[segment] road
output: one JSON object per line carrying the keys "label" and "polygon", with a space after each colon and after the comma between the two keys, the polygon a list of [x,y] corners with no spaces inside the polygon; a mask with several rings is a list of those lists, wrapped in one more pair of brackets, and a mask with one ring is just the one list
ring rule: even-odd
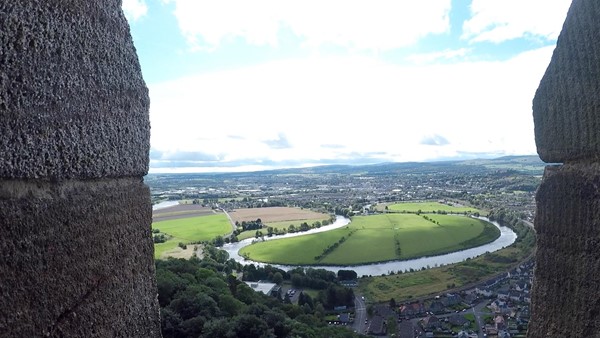
{"label": "road", "polygon": [[360,295],[355,295],[355,316],[353,328],[359,333],[364,334],[368,326],[365,323],[366,318],[367,320],[366,306],[365,302]]}
{"label": "road", "polygon": [[232,227],[232,231],[222,237],[226,238],[228,237],[230,238],[235,230],[236,230],[236,226],[235,223],[231,217],[227,212],[225,209],[221,208],[222,212],[226,215],[229,220],[230,223]]}
{"label": "road", "polygon": [[481,310],[489,303],[486,301],[484,301],[477,304],[468,311],[474,314],[477,324],[479,328],[478,336],[480,337],[484,337],[484,333],[483,329],[485,326],[485,324],[482,318],[483,315],[489,314],[490,313],[485,313]]}

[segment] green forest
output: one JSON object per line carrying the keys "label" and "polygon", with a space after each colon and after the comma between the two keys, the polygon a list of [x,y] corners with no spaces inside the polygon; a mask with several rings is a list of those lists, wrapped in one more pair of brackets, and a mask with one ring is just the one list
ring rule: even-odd
{"label": "green forest", "polygon": [[[354,298],[353,290],[337,284],[337,277],[334,273],[320,269],[295,269],[288,272],[268,266],[264,267],[243,266],[228,257],[226,252],[209,246],[203,258],[156,260],[156,272],[161,318],[162,333],[164,338],[205,337],[217,338],[222,337],[359,337],[348,327],[329,326],[324,318],[337,306],[352,306]],[[280,298],[265,295],[253,290],[237,277],[242,272],[245,280],[268,280],[280,282],[287,281],[295,287],[303,287],[318,291],[314,297],[304,293],[300,296],[298,304],[292,304],[287,296]]]}

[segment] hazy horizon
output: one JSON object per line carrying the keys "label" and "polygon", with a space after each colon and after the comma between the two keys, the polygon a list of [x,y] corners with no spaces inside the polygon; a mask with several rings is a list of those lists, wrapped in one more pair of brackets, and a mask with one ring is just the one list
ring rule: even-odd
{"label": "hazy horizon", "polygon": [[505,157],[525,157],[534,156],[539,159],[537,154],[517,155],[509,155],[485,157],[462,158],[438,159],[427,161],[375,162],[366,162],[360,159],[353,162],[338,163],[331,161],[333,163],[305,163],[301,165],[295,164],[284,165],[285,163],[280,166],[243,166],[221,167],[213,167],[191,168],[187,167],[175,168],[155,168],[148,173],[150,174],[185,174],[204,173],[208,174],[245,173],[260,172],[278,170],[289,170],[313,168],[331,166],[345,166],[349,167],[372,166],[391,164],[422,163],[422,164],[431,163],[459,162],[466,161],[491,160],[499,160]]}
{"label": "hazy horizon", "polygon": [[150,118],[152,123],[150,161],[150,172],[194,172],[249,171],[331,164],[364,164],[368,163],[453,160],[536,154],[531,107],[533,96],[552,54],[569,5],[570,0],[474,0],[465,2],[446,0],[426,2],[416,0],[399,2],[317,1],[228,1],[210,2],[183,0],[123,0],[123,8],[129,23],[151,99]]}

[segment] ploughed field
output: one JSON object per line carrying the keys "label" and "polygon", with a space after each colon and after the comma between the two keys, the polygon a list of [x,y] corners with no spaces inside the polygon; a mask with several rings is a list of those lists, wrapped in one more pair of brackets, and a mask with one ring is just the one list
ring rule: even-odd
{"label": "ploughed field", "polygon": [[251,221],[255,220],[259,218],[266,224],[302,220],[320,220],[329,218],[329,215],[305,209],[286,207],[269,207],[265,208],[254,208],[236,209],[229,214],[234,222]]}
{"label": "ploughed field", "polygon": [[[312,224],[317,221],[321,222],[330,218],[330,215],[306,209],[287,207],[269,207],[265,208],[252,208],[236,209],[228,213],[234,222],[241,223],[245,221],[254,221],[259,218],[265,226],[260,230],[265,236],[267,233],[267,228],[270,227],[280,232],[287,232],[291,224],[298,229],[302,223]],[[249,230],[247,231],[242,231],[237,237],[240,241],[247,238],[255,237],[256,230]]]}
{"label": "ploughed field", "polygon": [[500,236],[500,231],[492,224],[478,219],[456,215],[397,213],[353,217],[349,225],[339,229],[316,234],[255,243],[240,250],[240,255],[256,261],[292,265],[354,265],[395,260],[404,260],[447,253],[482,245],[493,241]]}
{"label": "ploughed field", "polygon": [[153,222],[157,222],[167,220],[171,220],[183,218],[187,218],[197,216],[214,215],[215,211],[210,208],[192,204],[181,204],[169,207],[153,211]]}

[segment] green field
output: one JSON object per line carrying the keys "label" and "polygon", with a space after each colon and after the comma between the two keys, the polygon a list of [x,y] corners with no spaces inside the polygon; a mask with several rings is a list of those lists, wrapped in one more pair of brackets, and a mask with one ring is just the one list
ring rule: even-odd
{"label": "green field", "polygon": [[396,212],[404,212],[415,213],[420,211],[424,213],[431,213],[440,211],[450,213],[462,213],[466,212],[475,213],[483,213],[477,209],[472,207],[462,206],[453,206],[437,202],[404,202],[400,203],[391,204],[387,206],[389,211]]}
{"label": "green field", "polygon": [[[322,252],[329,244],[337,241],[340,237],[349,232],[348,227],[343,228],[316,234],[256,243],[241,249],[239,254],[244,255],[248,254],[250,258],[257,261],[272,262],[295,265],[310,264],[314,264],[314,256]],[[273,261],[261,259],[262,257],[273,258]]]}
{"label": "green field", "polygon": [[155,244],[155,258],[160,258],[162,254],[177,247],[179,242],[186,244],[212,240],[219,235],[225,235],[231,232],[231,225],[226,215],[221,213],[219,214],[186,218],[156,222],[152,224],[152,229],[159,229],[161,233],[167,234],[171,237],[167,242]]}
{"label": "green field", "polygon": [[499,237],[500,233],[496,227],[484,221],[463,216],[431,214],[427,215],[405,214],[392,214],[356,216],[348,226],[327,232],[291,238],[255,243],[240,250],[240,254],[256,261],[295,265],[353,265],[394,260],[403,260],[451,252],[481,245],[492,241]]}

